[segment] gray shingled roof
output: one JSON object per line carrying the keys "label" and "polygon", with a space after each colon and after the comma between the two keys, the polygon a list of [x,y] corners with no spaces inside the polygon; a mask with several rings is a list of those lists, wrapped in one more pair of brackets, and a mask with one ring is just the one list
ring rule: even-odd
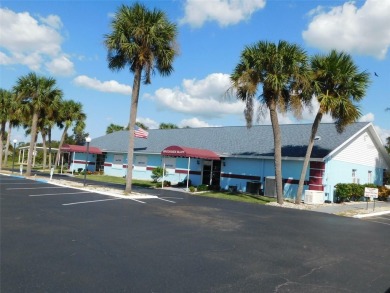
{"label": "gray shingled roof", "polygon": [[[244,126],[221,127],[199,128],[169,129],[162,130],[158,129],[149,130],[149,135],[148,139],[136,138],[135,145],[135,152],[140,153],[159,153],[168,146],[175,145],[212,150],[222,156],[274,156],[272,125],[259,125],[248,129]],[[358,122],[347,127],[344,132],[340,134],[336,131],[335,124],[331,123],[326,123],[320,124],[317,134],[321,139],[316,141],[312,154],[312,158],[322,158],[338,147],[363,128],[370,124],[367,122]],[[282,156],[295,157],[304,157],[311,129],[312,124],[287,124],[281,125],[282,139]],[[104,152],[113,152],[126,153],[128,146],[128,131],[119,131],[92,140],[91,145],[98,147]]]}

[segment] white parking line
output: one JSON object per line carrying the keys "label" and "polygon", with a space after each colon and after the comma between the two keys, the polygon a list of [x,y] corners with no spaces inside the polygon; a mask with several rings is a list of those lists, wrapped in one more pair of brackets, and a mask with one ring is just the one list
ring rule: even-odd
{"label": "white parking line", "polygon": [[160,198],[169,199],[182,199],[184,198],[172,197],[162,197]]}
{"label": "white parking line", "polygon": [[75,194],[88,193],[92,193],[88,191],[82,192],[82,191],[80,192],[64,193],[58,193],[46,194],[30,195],[28,196],[33,197],[37,197],[51,195],[58,195],[71,194]]}
{"label": "white parking line", "polygon": [[77,202],[62,204],[63,206],[74,205],[81,204],[90,203],[99,202],[106,201],[119,200],[122,198],[116,198],[112,199],[108,199],[100,200],[89,201]]}
{"label": "white parking line", "polygon": [[7,188],[7,190],[19,190],[23,189],[21,190],[26,189],[45,189],[54,188],[52,189],[57,188],[67,188],[65,187],[30,187],[28,188]]}
{"label": "white parking line", "polygon": [[168,200],[161,198],[156,198],[163,201],[171,202],[172,203],[176,203],[176,202]]}

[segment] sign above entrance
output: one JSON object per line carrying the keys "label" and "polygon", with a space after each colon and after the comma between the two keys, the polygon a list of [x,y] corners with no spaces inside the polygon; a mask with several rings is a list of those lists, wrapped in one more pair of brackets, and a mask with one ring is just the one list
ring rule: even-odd
{"label": "sign above entrance", "polygon": [[170,146],[164,149],[161,153],[161,155],[165,156],[178,157],[182,157],[195,158],[213,160],[220,160],[220,158],[215,152],[208,150],[204,149],[192,148],[180,146],[177,146],[173,145],[175,146]]}

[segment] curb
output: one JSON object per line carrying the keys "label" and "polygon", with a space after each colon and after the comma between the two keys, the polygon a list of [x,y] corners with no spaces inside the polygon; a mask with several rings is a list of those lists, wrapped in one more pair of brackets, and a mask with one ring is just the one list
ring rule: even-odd
{"label": "curb", "polygon": [[358,214],[353,216],[353,218],[362,218],[371,217],[383,215],[388,214],[390,214],[390,211],[383,211],[379,212],[366,214]]}

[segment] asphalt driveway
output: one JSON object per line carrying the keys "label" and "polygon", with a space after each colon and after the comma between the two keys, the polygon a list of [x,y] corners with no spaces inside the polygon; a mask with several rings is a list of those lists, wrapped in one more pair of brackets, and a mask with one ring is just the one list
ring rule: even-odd
{"label": "asphalt driveway", "polygon": [[56,186],[41,182],[0,175],[1,233],[1,292],[385,292],[390,286],[390,225],[314,212],[255,205],[193,196],[188,194],[163,192],[158,199],[147,199],[140,201],[114,198],[104,195]]}

